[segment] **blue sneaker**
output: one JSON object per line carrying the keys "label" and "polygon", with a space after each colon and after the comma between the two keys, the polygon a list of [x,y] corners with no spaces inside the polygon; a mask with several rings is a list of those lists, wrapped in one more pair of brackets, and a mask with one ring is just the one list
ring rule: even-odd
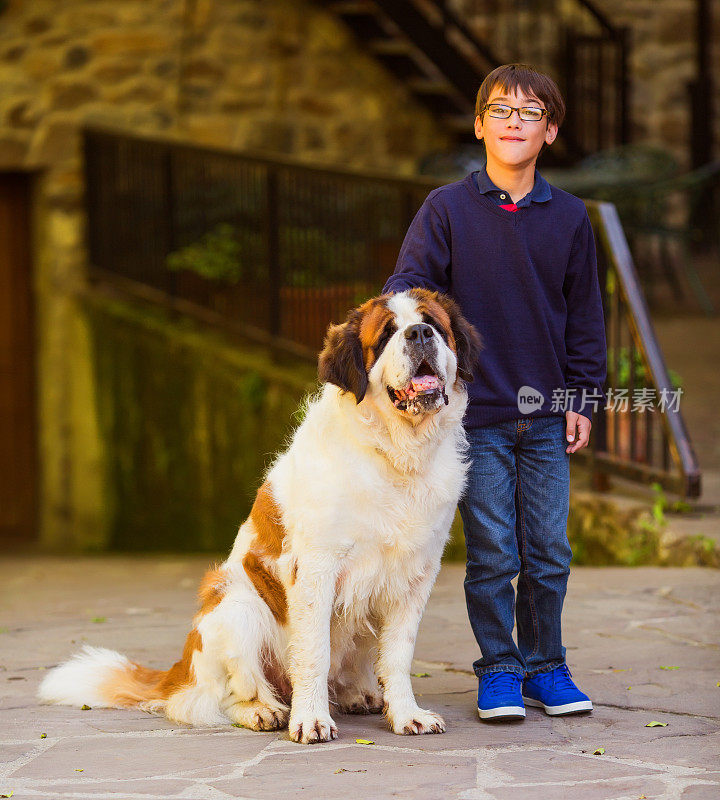
{"label": "blue sneaker", "polygon": [[522,677],[519,673],[507,671],[497,671],[483,674],[480,679],[478,694],[478,709],[479,717],[484,720],[507,719],[517,719],[524,718],[526,714],[521,693]]}
{"label": "blue sneaker", "polygon": [[522,685],[522,697],[527,705],[544,708],[547,714],[553,716],[592,711],[593,707],[589,697],[579,690],[572,680],[570,671],[566,664],[562,664],[553,670],[548,672],[536,674],[531,678],[525,678]]}

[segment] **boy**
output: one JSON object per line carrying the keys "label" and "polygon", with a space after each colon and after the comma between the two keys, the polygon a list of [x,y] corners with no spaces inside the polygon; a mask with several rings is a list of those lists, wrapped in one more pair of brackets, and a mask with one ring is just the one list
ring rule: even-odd
{"label": "boy", "polygon": [[[569,507],[569,455],[588,445],[593,405],[602,399],[606,368],[606,344],[593,234],[583,201],[548,184],[534,167],[542,146],[553,143],[566,111],[557,84],[525,64],[508,64],[497,68],[486,77],[477,94],[475,135],[486,142],[487,167],[431,192],[414,218],[400,252],[396,269],[383,290],[390,293],[421,285],[451,295],[481,334],[484,347],[475,369],[465,421],[471,462],[466,491],[460,505],[467,547],[466,598],[470,622],[483,656],[473,664],[479,680],[478,711],[481,720],[524,718],[526,702],[553,716],[593,710],[591,700],[573,684],[561,640],[561,616],[571,557],[566,530]],[[517,623],[517,646],[512,637],[514,615]],[[518,573],[517,602],[511,581]]]}

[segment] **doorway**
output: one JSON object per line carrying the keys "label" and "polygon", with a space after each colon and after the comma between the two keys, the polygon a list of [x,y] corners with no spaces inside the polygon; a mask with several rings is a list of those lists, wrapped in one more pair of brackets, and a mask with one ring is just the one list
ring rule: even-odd
{"label": "doorway", "polygon": [[0,172],[0,548],[29,543],[37,540],[37,447],[34,308],[31,215],[34,175],[29,172]]}

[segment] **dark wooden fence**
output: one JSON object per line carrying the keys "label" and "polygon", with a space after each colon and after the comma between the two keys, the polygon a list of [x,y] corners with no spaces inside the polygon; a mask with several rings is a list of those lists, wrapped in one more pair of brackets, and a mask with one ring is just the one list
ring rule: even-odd
{"label": "dark wooden fence", "polygon": [[[319,169],[283,160],[138,138],[97,130],[86,130],[84,137],[91,278],[106,280],[184,312],[238,330],[247,336],[314,360],[329,322],[343,320],[348,309],[380,290],[393,268],[408,225],[436,181],[403,180],[336,169]],[[624,390],[629,402],[598,409],[591,448],[585,453],[596,476],[614,474],[642,482],[656,481],[669,490],[692,498],[700,495],[700,473],[676,398],[652,325],[619,218],[612,203],[586,202],[595,231],[608,341],[608,390]],[[657,408],[665,391],[665,408]]]}

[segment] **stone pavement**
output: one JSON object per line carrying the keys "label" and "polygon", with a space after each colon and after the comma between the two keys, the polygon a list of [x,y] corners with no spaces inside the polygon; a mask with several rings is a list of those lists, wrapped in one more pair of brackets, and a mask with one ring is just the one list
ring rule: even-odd
{"label": "stone pavement", "polygon": [[[403,738],[387,731],[380,716],[335,716],[341,739],[325,745],[305,746],[292,743],[285,733],[257,733],[231,727],[192,729],[140,712],[37,705],[34,695],[43,672],[86,642],[116,649],[149,666],[166,668],[179,657],[194,605],[194,590],[208,560],[204,557],[107,557],[91,558],[4,558],[0,621],[0,796],[19,798],[112,798],[214,800],[233,798],[431,798],[563,800],[720,799],[720,648],[719,643],[720,571],[695,568],[573,568],[563,620],[568,661],[579,684],[592,696],[596,710],[589,716],[552,719],[531,707],[524,722],[480,724],[475,711],[476,681],[469,667],[477,654],[467,620],[462,589],[463,567],[444,566],[421,627],[413,670],[430,676],[413,678],[420,704],[442,714],[449,726],[446,734]],[[667,727],[644,727],[650,720],[667,723]],[[372,745],[356,744],[356,737],[374,741]]]}

